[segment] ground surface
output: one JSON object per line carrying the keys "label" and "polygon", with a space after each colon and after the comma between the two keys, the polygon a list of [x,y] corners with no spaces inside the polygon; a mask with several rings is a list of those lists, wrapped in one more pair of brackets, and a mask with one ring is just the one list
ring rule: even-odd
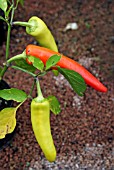
{"label": "ground surface", "polygon": [[[15,14],[15,20],[27,21],[31,16],[36,15],[43,19],[49,27],[55,38],[61,53],[70,57],[84,65],[87,69],[100,79],[108,88],[108,92],[104,94],[96,91],[88,86],[84,97],[79,97],[75,94],[66,81],[61,75],[55,77],[50,73],[42,78],[41,85],[44,96],[47,96],[53,94],[59,99],[62,110],[58,116],[51,114],[51,125],[53,137],[57,151],[57,157],[56,162],[52,164],[45,160],[44,156],[36,141],[32,130],[30,118],[30,100],[26,101],[18,111],[17,116],[17,131],[11,145],[0,151],[0,169],[9,170],[50,170],[54,169],[59,170],[110,170],[114,169],[113,164],[114,151],[113,144],[113,132],[114,124],[113,120],[114,106],[114,78],[113,80],[114,69],[114,1],[112,0],[91,1],[73,0],[68,1],[64,0],[59,1],[47,0],[27,0],[23,9],[21,6]],[[24,28],[18,27],[12,29],[11,46],[11,51],[10,56],[21,53],[28,43],[36,43],[32,37],[26,35]],[[24,73],[10,69],[5,75],[4,79],[13,87],[17,87],[28,92],[32,82],[31,77]],[[77,30],[69,30],[65,31],[66,24],[75,22],[79,25]],[[0,63],[2,63],[4,56],[5,42],[1,49],[0,46],[1,59]]]}

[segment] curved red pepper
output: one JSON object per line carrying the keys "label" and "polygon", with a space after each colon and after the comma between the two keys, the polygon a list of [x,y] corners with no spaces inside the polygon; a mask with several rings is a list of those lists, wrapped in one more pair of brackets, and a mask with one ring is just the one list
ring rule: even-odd
{"label": "curved red pepper", "polygon": [[[61,56],[61,58],[59,62],[56,64],[62,68],[64,68],[76,71],[77,72],[83,77],[86,83],[98,91],[105,92],[107,92],[107,88],[95,77],[87,70],[77,62],[59,53],[46,48],[34,45],[31,45],[31,44],[26,47],[26,54],[27,56],[31,55],[42,60],[45,65],[46,63],[46,62],[49,58],[50,57],[53,55],[57,54],[57,55]],[[28,61],[27,59],[28,64],[32,64]]]}

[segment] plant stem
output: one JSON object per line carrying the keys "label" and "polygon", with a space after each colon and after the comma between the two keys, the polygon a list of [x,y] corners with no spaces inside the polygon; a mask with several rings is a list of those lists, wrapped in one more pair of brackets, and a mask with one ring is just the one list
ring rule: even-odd
{"label": "plant stem", "polygon": [[11,2],[8,0],[7,0],[10,5],[11,5]]}
{"label": "plant stem", "polygon": [[[14,14],[14,8],[12,8],[11,18],[10,22],[11,23],[7,22],[8,28],[7,36],[6,47],[6,60],[8,60],[9,55],[10,41],[11,28],[11,24],[13,20]],[[1,73],[0,74],[0,80],[3,78],[4,74],[8,68],[8,67],[9,66],[5,65]],[[12,3],[14,7],[14,1],[12,0]]]}
{"label": "plant stem", "polygon": [[6,23],[8,24],[8,31],[7,36],[6,49],[6,61],[8,59],[9,55],[9,51],[10,41],[11,27],[14,15],[14,10],[15,12],[14,5],[14,1],[12,0],[12,5],[13,5],[12,9],[10,22]]}
{"label": "plant stem", "polygon": [[34,80],[34,81],[30,90],[30,92],[28,96],[30,98],[32,98],[32,93],[34,89],[35,84],[36,82],[35,81],[37,80]]}
{"label": "plant stem", "polygon": [[38,95],[35,99],[36,102],[41,102],[43,99],[44,101],[44,99],[41,89],[38,77],[37,76],[36,81],[37,91]]}
{"label": "plant stem", "polygon": [[29,27],[32,27],[34,25],[27,22],[16,21],[11,24],[13,25],[17,25],[24,26],[27,27],[25,26]]}
{"label": "plant stem", "polygon": [[0,73],[0,80],[2,80],[2,79],[4,75],[4,74],[8,68],[6,64],[3,69]]}
{"label": "plant stem", "polygon": [[33,73],[28,71],[29,70],[26,70],[17,66],[11,66],[11,68],[22,71],[34,77],[36,77],[36,74]]}
{"label": "plant stem", "polygon": [[24,52],[13,57],[8,60],[7,61],[5,64],[3,69],[0,73],[0,81],[2,79],[4,75],[7,70],[10,63],[16,60],[21,59],[25,59],[26,57],[26,55],[25,50]]}
{"label": "plant stem", "polygon": [[10,24],[12,25],[14,14],[15,11],[14,4],[13,5],[11,16]]}
{"label": "plant stem", "polygon": [[25,50],[24,52],[13,57],[8,60],[7,61],[8,64],[16,60],[22,59],[26,59],[26,55]]}
{"label": "plant stem", "polygon": [[7,60],[9,56],[9,52],[10,40],[11,27],[11,26],[8,22],[8,29],[7,36],[6,49],[6,60]]}

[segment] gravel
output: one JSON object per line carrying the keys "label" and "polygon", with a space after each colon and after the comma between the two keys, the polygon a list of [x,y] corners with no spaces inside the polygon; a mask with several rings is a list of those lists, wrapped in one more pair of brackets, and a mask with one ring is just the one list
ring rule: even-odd
{"label": "gravel", "polygon": [[29,170],[39,170],[37,169],[46,170],[109,170],[107,169],[113,170],[114,166],[111,162],[112,162],[112,158],[114,154],[111,150],[110,153],[107,155],[108,156],[103,158],[103,151],[105,146],[101,145],[102,144],[97,144],[97,146],[94,142],[92,147],[88,144],[84,147],[82,152],[76,154],[73,152],[71,152],[71,155],[67,156],[60,157],[58,156],[56,161],[54,163],[50,163],[44,158],[41,159],[41,161],[36,161],[30,165]]}

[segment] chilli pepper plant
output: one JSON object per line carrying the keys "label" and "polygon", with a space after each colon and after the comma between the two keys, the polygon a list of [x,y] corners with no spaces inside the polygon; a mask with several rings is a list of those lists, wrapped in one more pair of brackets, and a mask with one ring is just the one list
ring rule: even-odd
{"label": "chilli pepper plant", "polygon": [[[56,43],[52,34],[46,25],[41,19],[36,16],[31,17],[28,22],[14,21],[14,14],[20,2],[23,6],[23,0],[0,0],[0,7],[4,12],[4,17],[0,15],[0,19],[7,23],[7,29],[6,52],[3,65],[0,68],[0,81],[3,80],[5,74],[9,67],[13,69],[20,70],[30,75],[33,82],[33,84],[30,88],[30,93],[26,94],[23,89],[13,88],[0,90],[0,97],[6,100],[13,100],[17,102],[17,107],[13,107],[5,108],[0,111],[0,139],[5,138],[6,134],[11,133],[14,131],[16,124],[16,111],[28,98],[31,99],[31,104],[30,108],[31,112],[31,122],[35,137],[48,161],[55,161],[56,157],[56,150],[53,139],[51,134],[50,121],[50,111],[54,113],[55,115],[60,113],[61,110],[59,102],[56,97],[52,95],[47,97],[47,98],[43,96],[40,86],[40,77],[46,75],[49,71],[53,71],[55,75],[62,74],[67,80],[70,84],[72,88],[79,96],[83,95],[86,89],[86,84],[101,92],[106,92],[107,88],[95,77],[81,65],[75,61],[69,58],[58,52],[58,49]],[[12,28],[14,25],[23,26],[25,27],[26,34],[29,36],[33,36],[39,45],[26,44],[26,49],[23,49],[22,53],[15,56],[9,57],[10,47],[10,41]],[[36,98],[31,97],[35,86],[37,87],[37,91]]]}

